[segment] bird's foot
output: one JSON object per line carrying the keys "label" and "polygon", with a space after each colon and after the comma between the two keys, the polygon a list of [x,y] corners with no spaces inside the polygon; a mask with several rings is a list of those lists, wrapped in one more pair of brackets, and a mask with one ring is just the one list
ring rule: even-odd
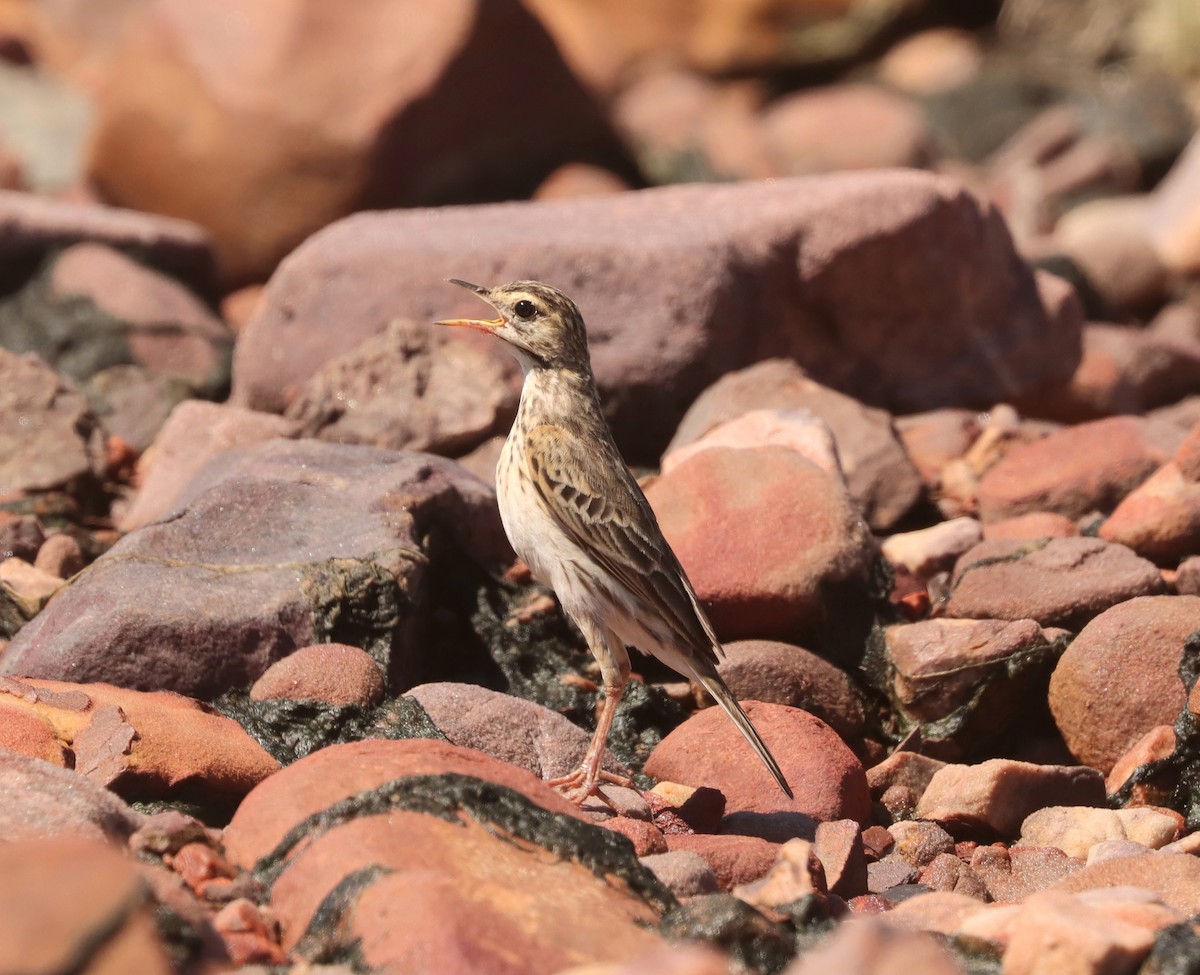
{"label": "bird's foot", "polygon": [[632,779],[601,769],[589,769],[586,764],[567,775],[546,780],[546,784],[560,793],[569,800],[581,805],[593,796],[608,804],[607,800],[599,790],[600,783],[609,783],[628,788],[634,787]]}

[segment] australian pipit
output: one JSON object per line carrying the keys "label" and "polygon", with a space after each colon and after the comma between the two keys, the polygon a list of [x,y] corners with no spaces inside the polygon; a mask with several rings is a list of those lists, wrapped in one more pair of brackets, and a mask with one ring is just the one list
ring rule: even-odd
{"label": "australian pipit", "polygon": [[745,736],[783,791],[792,794],[778,764],[715,668],[722,649],[687,577],[659,527],[655,515],[619,453],[603,414],[591,367],[584,322],[575,303],[562,292],[536,281],[520,281],[490,289],[453,279],[491,304],[500,315],[492,320],[454,319],[439,324],[471,327],[504,339],[521,363],[525,376],[517,416],[502,450],[496,474],[497,497],[503,524],[514,549],[537,578],[552,586],[564,610],[577,623],[601,669],[605,696],[595,732],[581,766],[572,774],[550,782],[580,801],[595,793],[600,779],[609,777],[600,767],[610,727],[630,672],[629,645],[650,654],[705,687]]}

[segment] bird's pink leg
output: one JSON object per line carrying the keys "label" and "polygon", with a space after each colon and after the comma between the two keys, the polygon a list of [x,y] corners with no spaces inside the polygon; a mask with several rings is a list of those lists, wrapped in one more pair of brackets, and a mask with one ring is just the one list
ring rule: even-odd
{"label": "bird's pink leg", "polygon": [[605,696],[595,730],[581,766],[568,775],[547,780],[547,784],[561,791],[569,798],[581,804],[591,796],[598,795],[598,785],[602,781],[629,787],[633,784],[630,779],[607,772],[601,768],[608,737],[618,704],[623,694],[624,681],[616,684],[606,683],[604,689]]}

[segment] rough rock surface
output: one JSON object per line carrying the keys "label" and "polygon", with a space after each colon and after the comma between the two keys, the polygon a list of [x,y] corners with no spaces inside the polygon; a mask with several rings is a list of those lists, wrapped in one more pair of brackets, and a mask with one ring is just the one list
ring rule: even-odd
{"label": "rough rock surface", "polygon": [[1200,596],[1148,596],[1125,601],[1100,614],[1080,632],[1061,657],[1049,684],[1049,703],[1060,731],[1073,754],[1081,761],[1107,772],[1137,740],[1157,725],[1172,724],[1186,701],[1186,689],[1179,678],[1179,666],[1186,638],[1200,628]]}
{"label": "rough rock surface", "polygon": [[427,455],[394,453],[311,442],[274,441],[246,451],[226,453],[194,480],[171,518],[131,533],[85,571],[12,641],[0,664],[2,673],[108,682],[140,689],[169,689],[205,698],[257,679],[269,665],[299,647],[345,634],[371,650],[391,681],[412,680],[422,609],[420,597],[428,563],[422,548],[431,533],[485,563],[504,561],[508,551],[490,490],[451,462]]}
{"label": "rough rock surface", "polygon": [[[1033,277],[1017,258],[1000,219],[952,180],[914,172],[882,172],[726,186],[679,186],[601,198],[356,215],[319,233],[288,257],[267,287],[264,306],[242,332],[234,362],[234,403],[279,412],[296,389],[330,359],[379,332],[395,316],[424,321],[480,312],[479,303],[444,284],[447,277],[479,278],[487,286],[530,276],[564,288],[576,300],[588,322],[595,370],[620,442],[635,457],[657,456],[689,401],[726,370],[774,355],[792,356],[817,381],[893,410],[913,411],[970,400],[984,404],[1068,377],[1077,360],[1080,322],[1077,305],[1049,316]],[[961,273],[948,282],[943,270],[951,256]],[[981,330],[990,336],[986,356],[976,340]]]}

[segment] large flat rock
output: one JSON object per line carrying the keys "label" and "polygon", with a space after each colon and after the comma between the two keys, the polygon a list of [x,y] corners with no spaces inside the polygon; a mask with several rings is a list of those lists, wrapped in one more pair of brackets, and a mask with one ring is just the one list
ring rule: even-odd
{"label": "large flat rock", "polygon": [[283,262],[266,289],[264,305],[241,333],[234,365],[234,403],[280,412],[308,379],[330,360],[381,331],[397,316],[423,321],[483,312],[478,300],[444,283],[451,276],[493,285],[520,278],[542,279],[575,297],[588,323],[595,370],[620,443],[640,458],[657,457],[692,398],[726,371],[772,356],[792,357],[815,379],[873,405],[909,412],[965,403],[984,405],[1069,378],[1078,362],[1081,324],[1078,303],[1035,278],[1016,252],[1000,214],[952,179],[914,171],[894,170],[727,185],[685,185],[594,198],[365,213],[346,218],[313,236]]}

